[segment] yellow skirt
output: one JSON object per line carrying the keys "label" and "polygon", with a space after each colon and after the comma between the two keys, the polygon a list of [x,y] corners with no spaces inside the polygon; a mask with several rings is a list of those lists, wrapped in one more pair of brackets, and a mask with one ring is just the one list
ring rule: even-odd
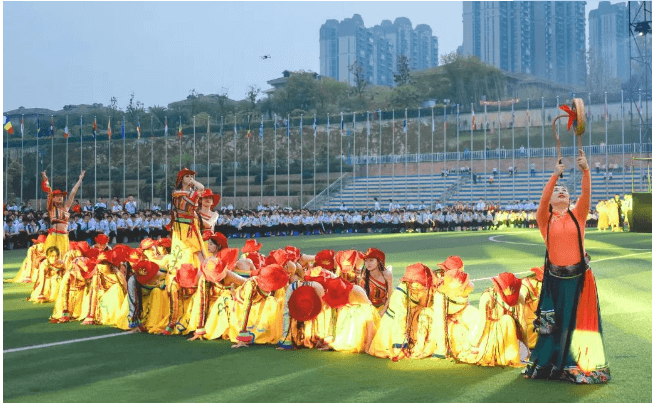
{"label": "yellow skirt", "polygon": [[160,333],[164,331],[169,321],[170,310],[169,297],[169,293],[164,289],[156,288],[151,290],[147,299],[143,296],[143,302],[142,323],[147,329],[149,333],[156,334]]}
{"label": "yellow skirt", "polygon": [[[61,279],[59,275],[56,274],[51,276],[39,276],[37,280],[34,285],[34,288],[28,300],[33,302],[36,304],[47,302],[53,302],[57,297],[59,286]],[[39,301],[39,296],[41,296],[41,290],[44,301]]]}
{"label": "yellow skirt", "polygon": [[205,325],[206,339],[219,339],[217,338],[229,339],[229,332],[231,323],[230,318],[233,314],[233,308],[234,302],[232,294],[230,290],[223,290],[209,306]]}
{"label": "yellow skirt", "polygon": [[61,260],[69,249],[69,238],[68,234],[61,234],[52,232],[48,235],[44,244],[44,252],[46,252],[48,248],[54,246],[58,248],[60,255]]}
{"label": "yellow skirt", "polygon": [[68,289],[68,296],[66,296],[66,283],[78,283],[70,273],[66,273],[63,277],[59,287],[57,296],[51,317],[52,320],[58,320],[64,316],[64,310],[68,310],[67,314],[72,319],[79,319],[83,310],[83,303],[85,294],[87,294],[88,288],[84,287],[73,286]]}
{"label": "yellow skirt", "polygon": [[484,366],[509,366],[518,367],[523,366],[520,360],[519,343],[515,321],[510,315],[502,315],[498,321],[486,320],[488,321],[478,347],[461,354],[459,359],[464,362]]}
{"label": "yellow skirt", "polygon": [[477,308],[468,304],[465,308],[451,314],[449,310],[448,323],[448,334],[450,353],[453,358],[458,358],[462,353],[468,349],[469,345],[468,339],[472,330],[474,329],[479,319],[479,312]]}
{"label": "yellow skirt", "polygon": [[[285,300],[285,289],[276,291],[273,295],[252,304],[246,328],[253,336],[252,344],[276,344],[282,336],[283,326],[283,312]],[[230,319],[232,321],[230,325],[229,336],[232,342],[237,342],[236,337],[240,331],[239,327],[246,314],[247,304],[237,302],[235,305],[233,314]]]}
{"label": "yellow skirt", "polygon": [[367,304],[361,305],[353,305],[341,307],[338,311],[335,333],[331,347],[337,351],[345,351],[353,353],[365,352],[369,347],[376,333],[380,321],[380,317],[377,310],[373,305]]}
{"label": "yellow skirt", "polygon": [[201,268],[201,263],[196,254],[201,252],[207,257],[207,251],[205,246],[198,233],[194,230],[192,230],[189,224],[181,223],[174,223],[172,237],[171,250],[170,254],[172,256],[168,270],[169,276],[175,276],[177,268],[186,263],[191,264],[197,268]]}
{"label": "yellow skirt", "polygon": [[598,218],[597,226],[598,230],[606,230],[609,226],[608,216],[607,213],[603,211],[599,213]]}
{"label": "yellow skirt", "polygon": [[9,283],[21,282],[25,283],[29,283],[34,282],[38,271],[33,271],[33,261],[34,253],[37,249],[37,245],[34,245],[28,248],[27,254],[21,265],[20,269],[14,278],[3,281]]}

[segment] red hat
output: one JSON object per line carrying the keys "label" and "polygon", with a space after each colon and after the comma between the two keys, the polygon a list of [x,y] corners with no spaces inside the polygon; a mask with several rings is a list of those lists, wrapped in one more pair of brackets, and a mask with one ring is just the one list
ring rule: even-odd
{"label": "red hat", "polygon": [[470,282],[469,275],[460,268],[445,271],[441,286],[437,290],[450,298],[455,298],[459,297],[466,298],[473,291],[474,285]]}
{"label": "red hat", "polygon": [[440,269],[447,270],[458,269],[463,268],[463,262],[460,256],[450,256],[442,263],[437,264],[437,265]]}
{"label": "red hat", "polygon": [[74,250],[78,250],[77,243],[76,241],[69,241],[69,251]]}
{"label": "red hat", "polygon": [[76,243],[76,248],[82,252],[82,255],[86,255],[84,254],[91,248],[86,241],[80,241]]}
{"label": "red hat", "polygon": [[187,175],[196,175],[196,172],[191,170],[187,168],[183,168],[182,170],[178,172],[177,177],[175,184],[175,188],[176,186],[178,188],[181,183],[184,176]]}
{"label": "red hat", "polygon": [[134,249],[130,249],[130,250],[126,257],[126,260],[132,264],[135,264],[142,260],[143,254],[142,250],[140,248],[136,248]]}
{"label": "red hat", "polygon": [[264,265],[265,261],[265,257],[261,254],[258,252],[249,252],[244,254],[244,257],[251,260],[255,267],[259,270]]}
{"label": "red hat", "polygon": [[258,282],[258,286],[265,292],[270,293],[283,287],[289,282],[289,277],[282,267],[277,264],[271,264],[263,267],[260,271],[260,273],[257,277]]}
{"label": "red hat", "polygon": [[544,267],[542,266],[540,267],[532,267],[531,270],[535,275],[537,280],[540,282],[542,282],[544,273]]}
{"label": "red hat", "polygon": [[508,272],[504,272],[496,277],[492,277],[491,279],[495,286],[495,288],[501,296],[504,302],[510,306],[514,306],[518,301],[522,280],[518,278],[512,273]]}
{"label": "red hat", "polygon": [[347,250],[343,251],[338,251],[335,257],[335,261],[341,272],[344,273],[349,272],[355,269],[357,262],[359,258],[358,252],[355,250]]}
{"label": "red hat", "polygon": [[410,282],[416,282],[428,288],[432,286],[432,272],[430,268],[426,266],[421,263],[417,263],[406,267],[405,273],[401,281]]}
{"label": "red hat", "polygon": [[127,261],[127,258],[131,252],[132,248],[128,246],[123,244],[119,244],[115,246],[114,247],[112,251],[113,253],[113,258],[112,262],[114,265],[118,265],[123,262]]}
{"label": "red hat", "polygon": [[363,259],[366,259],[375,258],[380,261],[384,266],[385,262],[385,253],[382,251],[376,248],[369,248],[363,256]]}
{"label": "red hat", "polygon": [[213,194],[213,193],[210,188],[205,188],[204,192],[201,194],[200,198],[211,198],[213,201],[211,205],[211,210],[218,204],[221,198],[222,197],[218,194]]}
{"label": "red hat", "polygon": [[162,238],[157,241],[157,245],[163,247],[167,248],[171,248],[171,239],[169,238]]}
{"label": "red hat", "polygon": [[99,235],[95,237],[94,241],[98,244],[104,245],[109,243],[109,239],[104,233],[100,233]]}
{"label": "red hat", "polygon": [[61,195],[65,197],[66,196],[69,194],[65,191],[62,191],[58,189],[56,189],[51,192],[51,196]]}
{"label": "red hat", "polygon": [[212,256],[207,259],[202,266],[202,272],[205,277],[208,281],[216,284],[222,281],[226,277],[227,273],[226,269],[227,263],[216,256]]}
{"label": "red hat", "polygon": [[238,259],[239,252],[237,248],[223,248],[217,255],[218,258],[226,263],[228,270],[233,270]]}
{"label": "red hat", "polygon": [[198,272],[197,268],[190,264],[182,264],[178,270],[175,279],[181,288],[196,288],[197,286],[198,280],[197,276]]}
{"label": "red hat", "polygon": [[333,270],[335,265],[334,259],[335,251],[333,250],[322,250],[316,254],[315,259],[315,265],[316,265],[329,270]]}
{"label": "red hat", "polygon": [[142,260],[135,264],[132,268],[136,276],[138,281],[141,285],[145,285],[151,281],[157,274],[159,270],[159,265],[154,262],[147,260]]}
{"label": "red hat", "polygon": [[109,263],[113,263],[113,254],[111,250],[99,251],[96,249],[94,250],[99,252],[95,259],[96,263],[98,264],[106,262]]}
{"label": "red hat", "polygon": [[156,241],[148,237],[148,238],[143,239],[140,244],[140,248],[143,250],[146,250],[152,248],[156,246]]}
{"label": "red hat", "polygon": [[349,302],[349,294],[354,285],[337,276],[337,278],[325,279],[323,285],[326,290],[323,299],[331,308],[338,308],[344,306]]}
{"label": "red hat", "polygon": [[203,240],[207,241],[209,239],[215,242],[215,243],[223,248],[228,248],[228,241],[225,235],[219,232],[211,233],[210,231],[205,233],[203,236]]}
{"label": "red hat", "polygon": [[288,244],[285,248],[285,252],[286,252],[288,256],[288,260],[294,262],[299,261],[301,257],[301,253],[300,248],[289,245]]}
{"label": "red hat", "polygon": [[47,238],[45,235],[42,234],[37,237],[39,238],[33,239],[32,238],[32,242],[36,244],[42,243],[46,243],[45,242]]}
{"label": "red hat", "polygon": [[[92,260],[96,260],[100,252],[98,249],[88,247],[85,251],[82,248],[82,254],[86,257],[90,258]],[[81,243],[77,244],[81,247]]]}
{"label": "red hat", "polygon": [[245,244],[242,249],[241,248],[242,253],[252,252],[256,252],[260,250],[262,246],[262,243],[260,243],[253,239],[249,239],[247,240],[246,240]]}
{"label": "red hat", "polygon": [[315,290],[311,287],[307,285],[303,285],[298,287],[292,294],[288,302],[288,307],[291,318],[292,318],[298,321],[310,321],[317,317],[322,308],[322,302]]}
{"label": "red hat", "polygon": [[265,265],[277,264],[281,266],[285,266],[285,265],[288,261],[288,257],[286,251],[282,249],[278,249],[270,252],[268,256],[266,257],[265,261]]}
{"label": "red hat", "polygon": [[95,262],[87,257],[77,257],[71,262],[73,269],[78,269],[84,279],[89,279],[93,276],[95,267]]}

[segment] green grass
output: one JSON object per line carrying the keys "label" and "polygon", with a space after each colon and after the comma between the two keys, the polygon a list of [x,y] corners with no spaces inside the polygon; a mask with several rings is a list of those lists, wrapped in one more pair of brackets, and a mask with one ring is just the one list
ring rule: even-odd
{"label": "green grass", "polygon": [[[185,338],[132,334],[59,346],[3,354],[4,401],[17,402],[368,402],[648,402],[652,392],[649,376],[652,372],[652,252],[638,249],[652,249],[652,235],[599,233],[589,229],[586,236],[586,246],[591,255],[598,284],[606,348],[613,376],[613,382],[600,386],[577,386],[563,383],[524,380],[515,368],[485,368],[433,359],[394,362],[365,355],[310,350],[278,351],[269,346],[254,346],[233,351],[227,341],[188,342]],[[262,238],[264,252],[290,244],[301,247],[304,252],[315,253],[325,247],[336,249],[377,247],[385,251],[397,282],[406,265],[420,261],[433,268],[450,255],[460,255],[472,279],[486,278],[504,271],[522,272],[542,263],[544,250],[537,230],[506,232],[472,232],[464,233]],[[53,304],[36,306],[26,301],[31,285],[4,283],[3,304],[3,350],[118,332],[109,327],[74,324],[49,324],[47,320]],[[3,278],[13,278],[26,250],[4,252]],[[480,295],[492,282],[479,279],[471,299],[476,306]],[[229,240],[233,246],[241,247],[245,240]],[[491,242],[491,236],[498,240],[511,243]]]}

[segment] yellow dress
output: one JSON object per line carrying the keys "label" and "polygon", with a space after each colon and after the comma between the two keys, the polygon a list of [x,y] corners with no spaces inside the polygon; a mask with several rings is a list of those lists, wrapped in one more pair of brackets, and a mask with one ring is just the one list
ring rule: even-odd
{"label": "yellow dress", "polygon": [[116,326],[124,322],[124,318],[127,314],[124,309],[124,301],[126,297],[127,284],[124,276],[121,272],[116,270],[109,264],[106,263],[96,264],[96,273],[93,275],[89,292],[84,296],[83,309],[80,320],[91,320],[96,324],[100,324]]}
{"label": "yellow dress", "polygon": [[199,280],[197,293],[195,293],[190,320],[190,329],[195,331],[195,335],[204,335],[206,339],[219,339],[217,338],[229,339],[230,319],[233,308],[233,297],[234,285],[227,287],[221,284],[215,284],[206,280],[203,274]]}
{"label": "yellow dress", "polygon": [[609,201],[608,208],[607,212],[609,225],[612,229],[612,231],[618,231],[620,230],[619,226],[618,207],[616,202],[613,199]]}
{"label": "yellow dress", "polygon": [[608,214],[608,209],[606,204],[602,201],[597,204],[596,209],[598,212],[598,216],[597,229],[600,230],[605,230],[609,227]]}
{"label": "yellow dress", "polygon": [[520,326],[516,312],[516,306],[511,308],[502,301],[493,288],[489,288],[482,295],[480,299],[480,319],[470,338],[470,350],[463,352],[459,355],[459,361],[482,366],[509,366],[518,367],[522,366],[519,349]]}
{"label": "yellow dress", "polygon": [[538,333],[534,331],[534,327],[533,323],[536,318],[536,311],[538,306],[541,287],[541,282],[536,279],[536,276],[532,275],[523,279],[520,291],[519,302],[519,308],[521,311],[521,327],[525,332],[528,349],[532,349],[535,347],[538,337]]}
{"label": "yellow dress", "polygon": [[365,352],[372,342],[378,328],[380,321],[380,317],[377,309],[372,304],[362,304],[358,305],[347,305],[337,309],[337,318],[331,345],[334,350],[355,353]]}
{"label": "yellow dress", "polygon": [[43,244],[39,243],[33,245],[28,249],[27,254],[21,265],[20,269],[14,278],[6,280],[3,282],[12,283],[18,282],[27,283],[35,282],[38,274],[37,259],[39,255],[44,255]]}
{"label": "yellow dress", "polygon": [[[229,333],[229,337],[232,342],[237,342],[237,337],[240,332],[244,330],[253,338],[251,344],[276,344],[282,336],[283,332],[283,313],[285,298],[285,288],[280,289],[269,294],[261,290],[258,286],[256,276],[249,279],[234,292],[234,305],[233,314],[230,318],[231,321]],[[245,317],[250,306],[249,315],[245,326]]]}
{"label": "yellow dress", "polygon": [[285,302],[283,314],[283,333],[278,345],[286,348],[297,347],[311,348],[325,346],[324,341],[335,332],[330,324],[334,324],[333,317],[333,313],[337,311],[332,309],[322,301],[322,307],[317,317],[310,321],[300,322],[290,317],[290,315],[288,303],[294,290],[303,285],[314,286],[318,282],[310,281],[295,281],[286,288],[285,297]]}
{"label": "yellow dress", "polygon": [[63,266],[55,265],[50,264],[47,259],[43,258],[38,267],[38,272],[34,287],[30,297],[28,300],[34,302],[35,304],[54,301],[56,299],[59,287],[64,271]]}
{"label": "yellow dress", "polygon": [[181,288],[175,279],[169,286],[168,290],[169,298],[169,320],[165,329],[171,334],[188,334],[192,328],[190,325],[191,316],[194,298],[197,293],[197,288]]}
{"label": "yellow dress", "polygon": [[[428,307],[421,306],[417,301],[408,298],[408,287],[405,282],[401,282],[392,295],[390,299],[389,307],[381,319],[377,332],[368,351],[370,355],[382,358],[391,358],[395,360],[406,358],[420,358],[429,357],[445,348],[445,344],[443,340],[443,332],[435,332],[434,328],[441,328],[435,325],[436,316],[433,304],[434,299],[430,299]],[[408,319],[408,306],[410,311],[409,328],[406,323]],[[443,311],[438,317],[443,320]]]}
{"label": "yellow dress", "polygon": [[78,319],[82,314],[84,297],[90,290],[88,283],[81,275],[78,270],[68,270],[63,276],[50,320],[53,321],[58,320],[65,316],[71,319]]}

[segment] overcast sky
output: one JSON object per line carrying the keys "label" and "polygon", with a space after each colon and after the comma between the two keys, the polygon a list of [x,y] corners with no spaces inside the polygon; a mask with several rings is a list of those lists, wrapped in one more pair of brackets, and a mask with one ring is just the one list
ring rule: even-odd
{"label": "overcast sky", "polygon": [[[319,28],[328,19],[341,20],[360,13],[367,29],[386,19],[393,21],[398,17],[408,17],[414,26],[428,23],[439,40],[439,56],[455,51],[462,42],[462,2],[429,1],[416,2],[142,2],[3,2],[3,111],[24,107],[40,107],[58,110],[68,104],[108,103],[113,95],[122,109],[126,106],[131,92],[147,107],[166,104],[186,98],[191,88],[202,94],[215,94],[226,88],[231,99],[243,99],[249,85],[256,85],[264,90],[270,87],[266,82],[280,76],[283,70],[309,70],[319,73]],[[586,11],[597,8],[598,1],[588,1]],[[260,56],[269,54],[271,59],[261,60]]]}

